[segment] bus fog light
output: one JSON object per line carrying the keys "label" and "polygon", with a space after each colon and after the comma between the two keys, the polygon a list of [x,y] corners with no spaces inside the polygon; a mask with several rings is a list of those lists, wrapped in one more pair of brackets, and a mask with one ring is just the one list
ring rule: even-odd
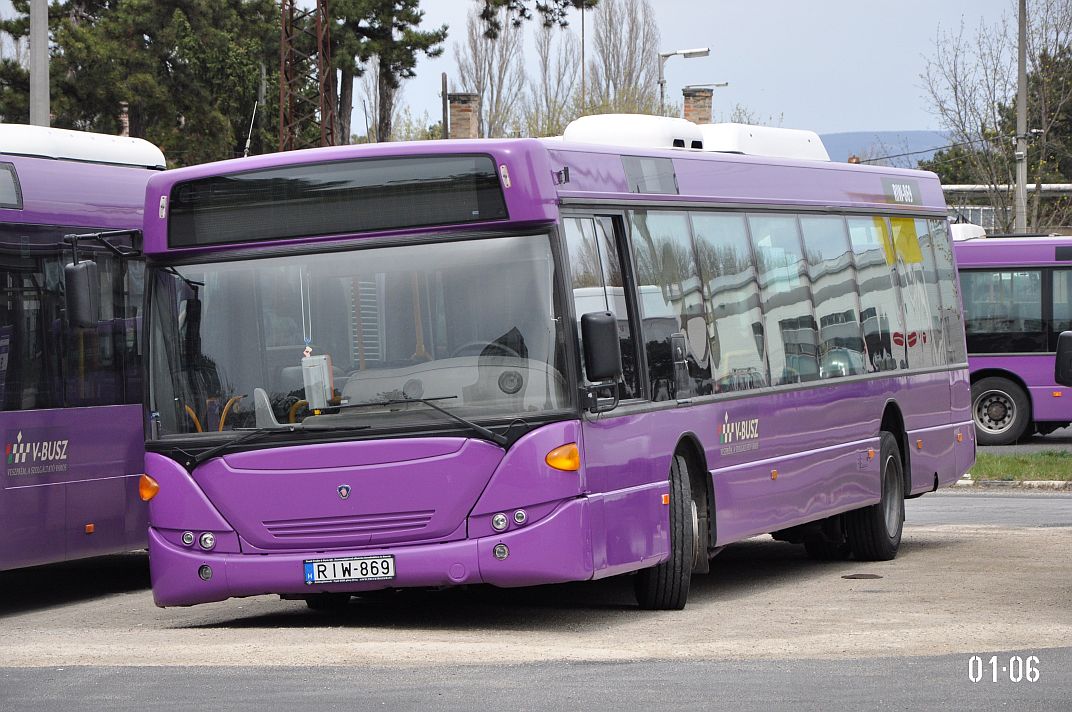
{"label": "bus fog light", "polygon": [[527,515],[524,510],[518,509],[513,514],[513,518],[516,524],[523,525],[527,520]]}
{"label": "bus fog light", "polygon": [[210,532],[206,532],[201,534],[199,541],[199,543],[202,549],[209,550],[213,549],[215,545],[215,536]]}
{"label": "bus fog light", "polygon": [[509,555],[509,551],[508,547],[504,544],[500,543],[495,546],[493,550],[493,553],[496,559],[501,560],[505,560]]}
{"label": "bus fog light", "polygon": [[508,517],[503,513],[497,513],[492,518],[492,526],[494,530],[500,532],[506,529],[508,525]]}
{"label": "bus fog light", "polygon": [[209,581],[212,577],[213,573],[211,567],[207,565],[203,565],[198,569],[198,574],[201,579],[205,581]]}
{"label": "bus fog light", "polygon": [[187,531],[182,534],[181,540],[183,544],[187,546],[191,546],[195,540],[195,536],[192,531]]}

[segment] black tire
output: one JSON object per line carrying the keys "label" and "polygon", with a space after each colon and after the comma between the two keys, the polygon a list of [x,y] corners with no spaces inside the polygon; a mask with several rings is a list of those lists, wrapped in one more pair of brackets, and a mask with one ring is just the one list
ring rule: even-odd
{"label": "black tire", "polygon": [[879,503],[848,512],[843,515],[849,545],[855,558],[859,560],[872,561],[893,560],[896,556],[902,534],[904,519],[904,473],[897,441],[891,433],[883,430],[880,434],[880,479],[881,493]]}
{"label": "black tire", "polygon": [[670,555],[667,560],[655,566],[639,571],[635,577],[635,595],[641,608],[651,610],[679,610],[685,607],[689,591],[698,543],[695,532],[696,506],[693,500],[686,458],[676,453],[672,460],[669,477],[670,491]]}
{"label": "black tire", "polygon": [[320,612],[338,613],[346,610],[352,597],[350,593],[321,593],[308,596],[304,599],[309,609]]}
{"label": "black tire", "polygon": [[1017,442],[1024,434],[1031,421],[1031,408],[1029,398],[1022,388],[1011,380],[999,377],[986,377],[972,384],[972,413],[979,445],[988,446],[1008,445]]}

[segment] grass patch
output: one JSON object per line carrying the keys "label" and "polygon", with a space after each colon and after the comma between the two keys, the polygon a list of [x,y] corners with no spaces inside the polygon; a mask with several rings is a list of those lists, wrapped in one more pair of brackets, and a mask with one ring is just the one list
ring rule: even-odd
{"label": "grass patch", "polygon": [[972,479],[977,480],[983,479],[1015,481],[1020,480],[1050,480],[1067,481],[1072,480],[1072,453],[1063,450],[1034,453],[1005,455],[984,453],[977,454],[976,462],[970,472]]}

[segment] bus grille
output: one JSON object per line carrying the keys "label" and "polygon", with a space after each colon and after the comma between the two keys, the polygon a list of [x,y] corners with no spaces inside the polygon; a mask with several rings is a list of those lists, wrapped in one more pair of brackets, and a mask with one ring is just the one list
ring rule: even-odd
{"label": "bus grille", "polygon": [[272,536],[281,540],[309,537],[338,536],[353,536],[358,535],[371,536],[421,530],[427,526],[436,510],[424,510],[422,511],[360,515],[355,516],[263,521],[263,525]]}

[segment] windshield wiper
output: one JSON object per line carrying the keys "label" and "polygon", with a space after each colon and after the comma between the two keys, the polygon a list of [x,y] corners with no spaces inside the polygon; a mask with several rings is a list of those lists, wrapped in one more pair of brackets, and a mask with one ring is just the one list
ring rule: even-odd
{"label": "windshield wiper", "polygon": [[187,454],[186,467],[192,468],[213,457],[248,442],[258,440],[267,435],[281,432],[292,433],[304,431],[313,432],[323,432],[349,430],[363,430],[371,427],[367,425],[339,425],[323,427],[309,427],[302,424],[289,424],[276,427],[262,427],[244,430],[243,434],[233,439],[193,455]]}
{"label": "windshield wiper", "polygon": [[432,398],[412,398],[408,397],[378,400],[337,406],[341,409],[346,409],[377,406],[386,406],[413,403],[421,403],[447,416],[485,438],[501,446],[505,446],[508,442],[508,438],[437,405],[434,401],[456,399],[458,396],[441,396]]}

